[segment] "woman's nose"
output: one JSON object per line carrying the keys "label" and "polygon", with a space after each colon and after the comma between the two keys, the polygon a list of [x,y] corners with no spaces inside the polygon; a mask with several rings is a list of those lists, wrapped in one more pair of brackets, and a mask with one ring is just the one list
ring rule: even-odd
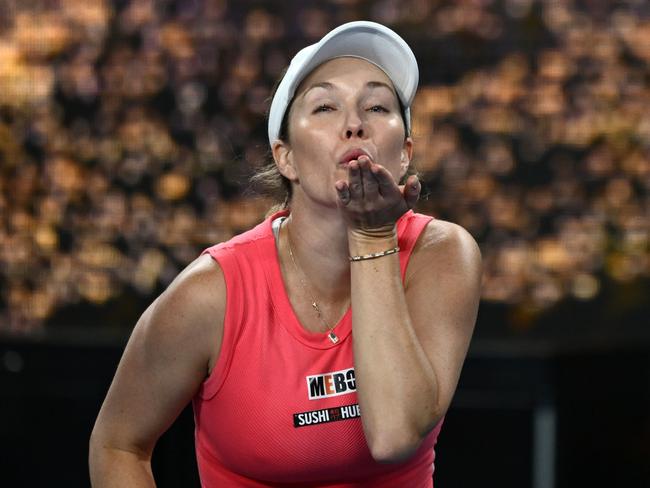
{"label": "woman's nose", "polygon": [[365,134],[364,133],[364,125],[363,121],[356,112],[349,114],[346,121],[345,138],[350,139],[356,137],[363,138]]}

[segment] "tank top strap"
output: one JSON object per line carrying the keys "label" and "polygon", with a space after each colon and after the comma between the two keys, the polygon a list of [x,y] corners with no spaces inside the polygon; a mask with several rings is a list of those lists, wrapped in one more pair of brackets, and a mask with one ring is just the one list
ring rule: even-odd
{"label": "tank top strap", "polygon": [[410,209],[397,221],[398,244],[400,248],[400,267],[402,280],[404,280],[407,266],[412,252],[419,237],[424,229],[433,218],[431,216],[415,213]]}

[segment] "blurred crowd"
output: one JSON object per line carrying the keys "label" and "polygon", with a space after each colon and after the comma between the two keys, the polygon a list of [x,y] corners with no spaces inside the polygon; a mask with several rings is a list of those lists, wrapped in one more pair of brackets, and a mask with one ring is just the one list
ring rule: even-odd
{"label": "blurred crowd", "polygon": [[[643,0],[613,2],[566,0],[406,0],[302,2],[203,0],[0,1],[0,328],[27,332],[57,321],[63,309],[106,307],[125,295],[140,297],[144,304],[154,298],[202,249],[249,228],[262,219],[273,202],[248,190],[248,176],[268,160],[265,113],[274,83],[297,50],[342,22],[360,19],[376,20],[395,29],[412,45],[421,66],[421,86],[413,108],[415,163],[426,190],[417,210],[464,225],[478,240],[485,260],[483,300],[541,312],[566,299],[590,301],[600,294],[604,282],[629,283],[650,278],[650,6]],[[125,312],[119,325],[131,327],[136,316]]]}

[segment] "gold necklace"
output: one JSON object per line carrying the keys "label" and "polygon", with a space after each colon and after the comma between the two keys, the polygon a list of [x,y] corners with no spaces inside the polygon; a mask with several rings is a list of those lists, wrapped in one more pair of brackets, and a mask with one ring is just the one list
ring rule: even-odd
{"label": "gold necklace", "polygon": [[329,330],[327,335],[331,342],[334,344],[338,343],[340,339],[334,332],[334,326],[329,326],[322,317],[322,313],[318,304],[314,298],[310,288],[306,283],[302,276],[306,277],[297,263],[292,250],[290,232],[287,226],[287,239],[289,254],[295,268],[299,275],[299,279],[304,289],[307,291],[311,298],[311,304],[319,320],[324,327]]}

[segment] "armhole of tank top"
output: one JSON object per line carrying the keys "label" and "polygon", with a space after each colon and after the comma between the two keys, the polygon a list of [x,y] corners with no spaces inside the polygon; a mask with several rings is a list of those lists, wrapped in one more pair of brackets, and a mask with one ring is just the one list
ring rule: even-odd
{"label": "armhole of tank top", "polygon": [[404,229],[399,239],[400,253],[400,269],[402,282],[404,282],[409,261],[418,240],[427,226],[433,219],[433,217],[426,215],[413,213],[404,224]]}
{"label": "armhole of tank top", "polygon": [[205,251],[221,267],[226,288],[226,309],[224,315],[222,340],[217,360],[210,374],[201,385],[197,395],[203,400],[208,400],[216,395],[227,378],[231,363],[235,344],[240,331],[242,312],[242,294],[236,289],[239,273],[239,269],[236,259],[231,253],[210,249]]}

